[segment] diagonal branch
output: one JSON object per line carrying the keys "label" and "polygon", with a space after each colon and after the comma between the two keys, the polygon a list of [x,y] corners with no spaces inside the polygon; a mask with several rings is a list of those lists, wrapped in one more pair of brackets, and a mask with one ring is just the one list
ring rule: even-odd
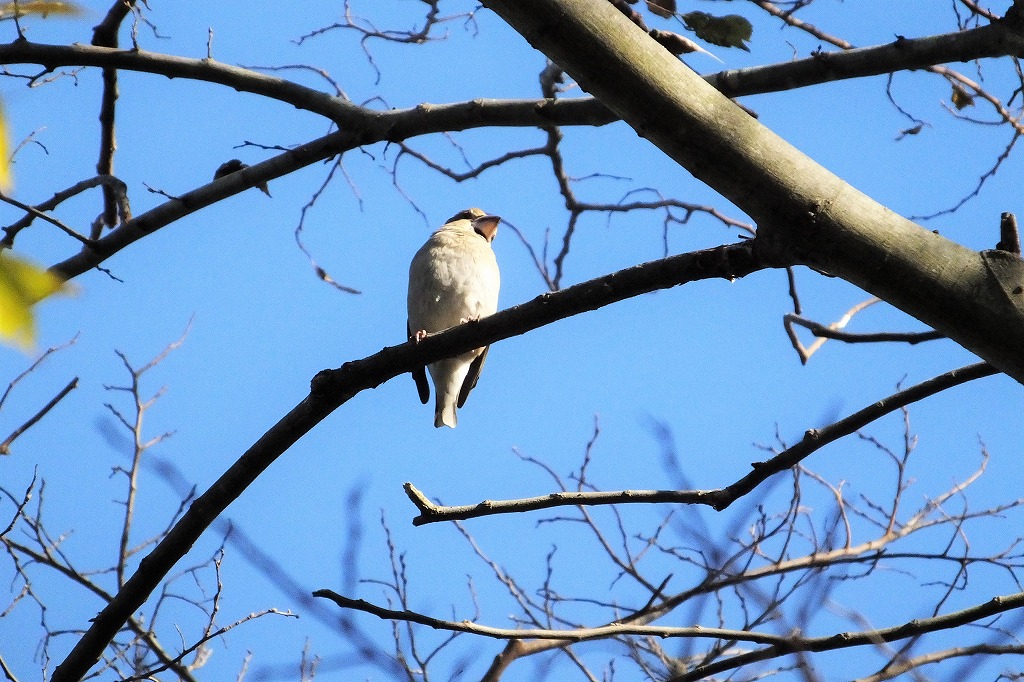
{"label": "diagonal branch", "polygon": [[413,521],[414,526],[443,521],[453,521],[505,513],[516,513],[565,506],[647,503],[704,504],[720,511],[750,492],[767,479],[794,466],[824,446],[856,431],[886,414],[963,383],[998,373],[996,369],[986,363],[979,363],[948,372],[889,396],[824,428],[808,430],[801,441],[766,462],[752,463],[753,471],[730,485],[716,490],[635,490],[588,492],[563,491],[537,497],[512,500],[487,500],[473,505],[455,506],[436,505],[410,483],[405,483],[405,492],[421,513]]}
{"label": "diagonal branch", "polygon": [[731,670],[750,663],[771,659],[797,651],[810,652],[820,652],[900,640],[924,634],[958,627],[1011,610],[1024,607],[1024,592],[1012,595],[992,597],[988,602],[940,616],[913,620],[898,626],[862,632],[851,632],[813,638],[794,637],[789,642],[738,655],[713,663],[697,667],[686,673],[673,678],[667,682],[693,682],[709,677],[726,670]]}
{"label": "diagonal branch", "polygon": [[[639,265],[555,292],[544,294],[527,303],[500,312],[492,316],[431,335],[418,343],[389,347],[372,356],[347,363],[337,370],[323,370],[313,380],[310,394],[251,446],[208,490],[197,499],[153,551],[141,561],[137,569],[107,606],[94,618],[90,627],[52,675],[52,682],[79,681],[99,659],[106,645],[218,516],[283,453],[333,411],[363,390],[375,387],[390,379],[435,361],[534,330],[558,320],[656,290],[710,278],[735,279],[767,267],[757,256],[755,239],[740,243],[675,256]],[[219,180],[224,182],[248,169]]]}
{"label": "diagonal branch", "polygon": [[61,401],[65,397],[78,386],[79,377],[75,377],[53,398],[24,423],[18,427],[2,442],[0,442],[0,455],[9,455],[11,444],[27,430],[37,423],[41,419]]}
{"label": "diagonal branch", "polygon": [[[860,192],[763,126],[671,55],[609,4],[580,0],[482,0],[491,9],[661,151],[743,210],[758,225],[758,240],[766,251],[839,277],[884,300],[954,340],[1020,382],[1024,382],[1024,360],[1018,351],[1024,344],[1024,261],[1003,251],[976,252],[921,227]],[[991,38],[999,42],[998,31],[1017,36],[1021,29],[1019,21],[993,23]],[[890,48],[899,51],[906,44],[900,39]]]}

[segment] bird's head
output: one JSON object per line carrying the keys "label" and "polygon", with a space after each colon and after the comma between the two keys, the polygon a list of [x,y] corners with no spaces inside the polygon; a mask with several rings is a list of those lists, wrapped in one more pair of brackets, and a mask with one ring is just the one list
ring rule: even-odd
{"label": "bird's head", "polygon": [[480,208],[472,207],[459,212],[448,220],[446,224],[449,224],[464,220],[469,221],[470,225],[474,231],[485,239],[488,243],[492,242],[496,234],[498,225],[502,219],[498,216],[489,215]]}

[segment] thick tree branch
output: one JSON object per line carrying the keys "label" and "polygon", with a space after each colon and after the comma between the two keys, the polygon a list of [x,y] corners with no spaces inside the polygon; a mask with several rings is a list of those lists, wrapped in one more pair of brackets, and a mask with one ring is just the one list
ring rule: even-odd
{"label": "thick tree branch", "polygon": [[508,500],[487,500],[473,505],[451,506],[436,505],[410,483],[405,483],[405,492],[420,512],[413,520],[414,525],[461,520],[491,515],[522,512],[566,506],[644,503],[704,504],[720,511],[750,492],[768,478],[792,467],[826,445],[853,433],[888,413],[966,382],[998,373],[996,369],[985,363],[979,363],[943,374],[880,400],[824,428],[808,430],[801,441],[769,460],[752,464],[753,471],[726,487],[714,490],[634,490],[587,492],[564,491],[531,498]]}
{"label": "thick tree branch", "polygon": [[[206,185],[141,216],[53,269],[70,278],[92,268],[128,244],[182,216],[248,188],[359,145],[401,140],[424,134],[490,126],[604,125],[618,118],[599,101],[592,98],[548,100],[481,100],[445,105],[424,104],[412,109],[378,112],[284,79],[207,59],[192,59],[137,50],[126,51],[85,45],[60,46],[18,41],[0,47],[0,63],[39,63],[49,71],[61,66],[76,65],[147,72],[171,77],[201,80],[272,98],[332,119],[342,131],[281,155],[271,167],[260,163],[220,185]],[[734,96],[805,86],[816,82],[873,75],[899,69],[921,68],[935,62],[1003,55],[1021,48],[1021,34],[1000,23],[963,32],[914,40],[901,40],[892,45],[846,51],[777,65],[711,75],[705,79]],[[105,194],[112,194],[112,188],[105,187]],[[665,53],[681,69],[673,56]]]}
{"label": "thick tree branch", "polygon": [[[658,148],[746,212],[758,224],[758,240],[783,261],[794,260],[842,278],[897,307],[964,346],[1019,381],[1024,380],[1024,265],[1023,260],[1001,251],[974,252],[901,217],[849,185],[760,124],[671,55],[611,5],[583,0],[482,0],[527,39]],[[1000,22],[1000,26],[1020,28],[1017,22]]]}
{"label": "thick tree branch", "polygon": [[975,59],[1010,55],[1019,57],[1024,56],[1024,35],[1019,30],[1000,21],[986,26],[959,32],[914,39],[901,37],[887,45],[846,49],[834,52],[819,51],[809,58],[769,65],[722,72],[705,77],[708,82],[727,96],[732,97],[806,87],[810,85],[853,78],[859,78],[905,70],[917,70],[940,64],[971,61]]}
{"label": "thick tree branch", "polygon": [[79,681],[98,660],[104,648],[129,618],[141,606],[176,562],[185,555],[205,530],[277,458],[330,413],[363,390],[424,365],[539,328],[549,323],[649,292],[699,280],[714,278],[736,279],[766,267],[758,260],[753,239],[741,243],[680,255],[636,266],[553,293],[544,294],[529,302],[428,337],[417,344],[407,343],[385,349],[370,357],[347,363],[337,370],[324,370],[313,379],[310,394],[251,446],[188,510],[151,553],[141,561],[137,570],[102,611],[63,662],[54,671],[52,682]]}

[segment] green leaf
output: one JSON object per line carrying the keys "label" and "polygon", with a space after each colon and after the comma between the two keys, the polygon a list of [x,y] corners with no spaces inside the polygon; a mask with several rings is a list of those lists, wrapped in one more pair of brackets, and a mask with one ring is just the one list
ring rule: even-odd
{"label": "green leaf", "polygon": [[0,250],[0,341],[14,345],[26,351],[31,349],[35,341],[35,320],[32,308],[37,303],[48,296],[60,292],[69,293],[73,290],[66,282],[56,275],[25,260]]}
{"label": "green leaf", "polygon": [[16,3],[8,2],[0,6],[0,19],[9,19],[16,16],[20,17],[32,14],[47,18],[50,14],[76,17],[84,15],[84,11],[79,5],[69,2],[34,0],[29,0]]}
{"label": "green leaf", "polygon": [[735,47],[749,51],[745,41],[751,39],[753,27],[747,19],[738,15],[728,15],[717,17],[703,12],[695,11],[680,16],[687,28],[695,32],[698,37],[711,44],[726,47]]}

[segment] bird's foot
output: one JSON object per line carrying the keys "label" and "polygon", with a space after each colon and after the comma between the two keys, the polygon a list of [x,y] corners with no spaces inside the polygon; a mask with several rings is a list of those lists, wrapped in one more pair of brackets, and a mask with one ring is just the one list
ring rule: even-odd
{"label": "bird's foot", "polygon": [[411,337],[414,344],[417,344],[427,337],[428,333],[424,328],[415,332]]}

